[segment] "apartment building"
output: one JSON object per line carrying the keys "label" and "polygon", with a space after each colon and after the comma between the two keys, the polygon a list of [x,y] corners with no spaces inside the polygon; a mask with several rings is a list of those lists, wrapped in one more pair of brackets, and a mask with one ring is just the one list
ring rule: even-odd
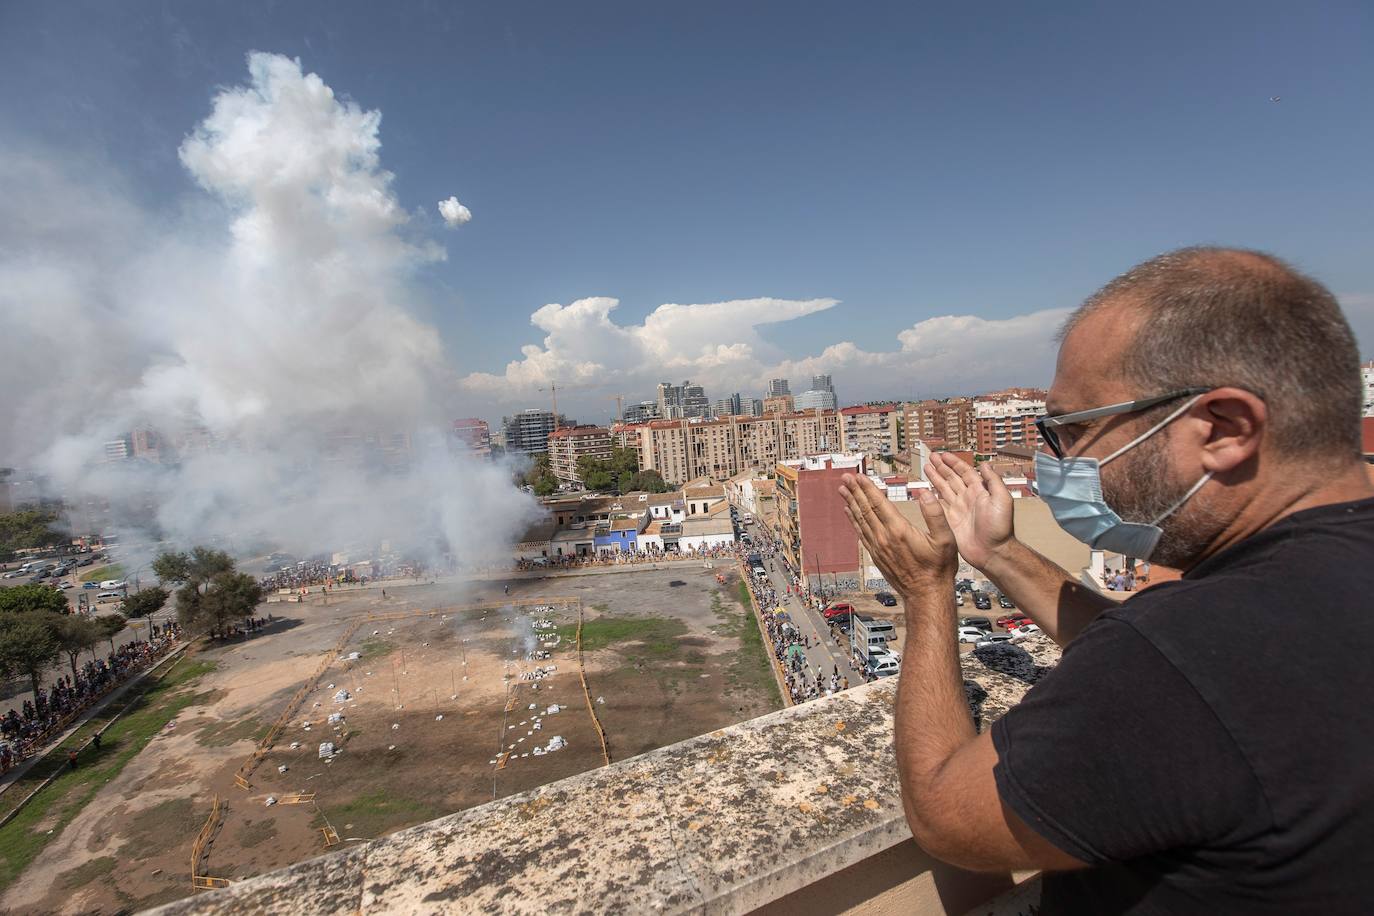
{"label": "apartment building", "polygon": [[834,450],[843,444],[843,432],[840,417],[836,412],[815,412],[764,415],[760,417],[736,416],[701,421],[673,420],[652,421],[639,427],[639,462],[641,470],[657,470],[666,481],[679,484],[702,476],[722,481],[748,468],[769,467],[782,460]]}
{"label": "apartment building", "polygon": [[837,589],[856,586],[860,567],[858,538],[844,511],[844,501],[838,490],[844,474],[866,473],[865,458],[861,455],[824,454],[779,462],[775,467],[777,521],[781,547],[788,564],[814,589]]}
{"label": "apartment building", "polygon": [[840,412],[844,420],[845,436],[844,442],[846,451],[878,455],[890,455],[899,451],[898,421],[902,412],[897,404],[869,406],[856,406],[844,408]]}
{"label": "apartment building", "polygon": [[1016,398],[974,401],[975,446],[980,454],[991,454],[1008,445],[1023,445],[1038,450],[1043,444],[1034,420],[1045,415],[1045,401]]}
{"label": "apartment building", "polygon": [[531,453],[547,452],[549,435],[557,429],[571,424],[561,415],[556,417],[552,411],[533,408],[521,411],[513,416],[503,417],[502,424],[507,450]]}
{"label": "apartment building", "polygon": [[487,421],[477,418],[462,418],[453,420],[452,427],[453,440],[456,447],[477,458],[490,458],[492,453],[490,429]]}
{"label": "apartment building", "polygon": [[783,394],[781,395],[772,395],[763,399],[763,414],[786,414],[794,412],[794,402],[791,394]]}
{"label": "apartment building", "polygon": [[612,440],[610,431],[603,427],[585,425],[558,429],[548,435],[548,452],[551,471],[558,480],[568,483],[583,483],[577,467],[579,459],[584,457],[596,460],[609,460],[612,453]]}
{"label": "apartment building", "polygon": [[905,404],[903,410],[903,441],[900,447],[909,448],[914,440],[938,441],[951,448],[969,448],[976,440],[974,417],[974,401],[970,398],[951,398],[943,400],[926,400]]}

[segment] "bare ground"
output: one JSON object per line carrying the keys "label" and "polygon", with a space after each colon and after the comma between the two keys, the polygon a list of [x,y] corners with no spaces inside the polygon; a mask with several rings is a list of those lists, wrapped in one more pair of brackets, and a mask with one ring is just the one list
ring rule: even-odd
{"label": "bare ground", "polygon": [[[493,607],[450,611],[455,595],[439,586],[395,589],[316,604],[268,606],[289,618],[273,632],[204,653],[219,664],[198,686],[205,700],[189,707],[109,784],[0,898],[9,912],[111,913],[134,910],[189,895],[190,848],[216,794],[228,804],[201,872],[234,880],[261,873],[326,852],[324,826],[333,827],[341,847],[600,766],[605,761],[580,680],[574,641],[577,601],[558,603],[552,615],[564,636],[547,660],[527,657],[540,643],[530,625],[537,612],[506,605],[501,581],[482,585]],[[753,625],[733,598],[736,580],[716,581],[721,569],[690,568],[510,582],[510,598],[566,597],[582,602],[587,638],[586,667],[593,707],[606,731],[612,760],[618,760],[772,710],[766,659],[757,650],[741,651],[742,627]],[[252,777],[252,790],[234,788],[233,774],[293,694],[327,654],[333,662]],[[333,652],[349,620],[361,613],[403,613],[433,609],[433,614],[365,623],[338,655]],[[568,748],[540,755],[532,750],[558,735]],[[318,758],[319,743],[328,739],[339,749],[330,761]],[[556,669],[540,680],[521,679],[525,672],[550,664]],[[331,712],[343,713],[342,724],[328,724]],[[314,793],[300,805],[285,802]],[[340,688],[351,696],[336,703]]]}

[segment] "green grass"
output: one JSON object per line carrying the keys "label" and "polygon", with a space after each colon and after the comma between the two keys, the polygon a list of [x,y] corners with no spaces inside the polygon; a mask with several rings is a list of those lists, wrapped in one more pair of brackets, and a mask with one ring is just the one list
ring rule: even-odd
{"label": "green grass", "polygon": [[741,581],[734,596],[742,608],[735,612],[722,600],[720,592],[713,595],[712,607],[720,623],[716,629],[723,635],[733,636],[740,641],[740,649],[730,663],[727,676],[732,688],[762,692],[775,708],[783,708],[783,699],[772,669],[773,664],[770,649],[764,642],[760,627],[753,612],[746,583]]}
{"label": "green grass", "polygon": [[79,581],[84,582],[112,579],[123,579],[125,575],[125,568],[119,564],[113,564],[88,570],[79,575]]}
{"label": "green grass", "polygon": [[339,831],[347,830],[348,834],[355,836],[375,837],[397,827],[418,823],[437,817],[442,812],[431,803],[390,794],[382,790],[374,790],[359,795],[347,802],[330,807],[328,813],[331,824]]}
{"label": "green grass", "polygon": [[396,649],[396,643],[383,639],[375,637],[366,640],[360,648],[360,660],[369,660],[389,654]]}
{"label": "green grass", "polygon": [[[209,693],[196,693],[192,689],[198,679],[215,668],[214,662],[190,661],[183,657],[160,679],[141,691],[128,691],[30,769],[17,783],[5,792],[4,799],[12,806],[55,771],[60,771],[56,779],[33,798],[10,822],[0,829],[0,889],[6,888],[80,813],[101,787],[113,779],[176,715],[189,706],[203,703]],[[81,747],[90,733],[126,707],[129,711],[104,733],[102,747],[98,752],[89,748],[81,752],[78,768],[72,772],[66,764],[67,750]]]}
{"label": "green grass", "polygon": [[[640,644],[638,650],[659,658],[665,658],[679,654],[682,649],[677,639],[687,632],[687,626],[678,619],[655,617],[636,618],[622,617],[601,617],[585,621],[582,630],[582,644],[584,651],[594,651],[613,646],[622,651],[636,650],[635,644]],[[564,624],[558,630],[564,642],[575,643],[577,630],[576,624]]]}

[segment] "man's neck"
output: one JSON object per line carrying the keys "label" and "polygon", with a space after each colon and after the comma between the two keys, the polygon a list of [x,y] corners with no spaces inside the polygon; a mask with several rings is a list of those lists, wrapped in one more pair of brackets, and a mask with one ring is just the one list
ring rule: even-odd
{"label": "man's neck", "polygon": [[[1295,513],[1309,509],[1355,501],[1374,497],[1374,485],[1365,464],[1358,463],[1338,472],[1328,479],[1322,480],[1319,472],[1300,466],[1284,466],[1282,479],[1290,485],[1285,486],[1277,481],[1255,481],[1256,496],[1247,501],[1240,514],[1221,534],[1197,562],[1201,562],[1262,531]],[[1308,487],[1294,487],[1291,482],[1302,479],[1306,474],[1314,484]]]}

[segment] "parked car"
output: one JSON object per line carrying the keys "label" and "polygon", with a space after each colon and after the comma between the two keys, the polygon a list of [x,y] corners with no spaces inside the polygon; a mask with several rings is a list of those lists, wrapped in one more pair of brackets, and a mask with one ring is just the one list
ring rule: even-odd
{"label": "parked car", "polygon": [[55,586],[60,590],[70,589],[74,587],[72,583],[68,581],[62,581]]}
{"label": "parked car", "polygon": [[973,627],[990,632],[993,628],[992,622],[983,617],[964,617],[959,619],[959,625],[962,627]]}
{"label": "parked car", "polygon": [[1006,609],[1014,609],[1016,606],[1006,595],[998,595],[998,603],[1001,608]]}
{"label": "parked car", "polygon": [[1042,632],[1041,628],[1037,625],[1033,623],[1027,623],[1025,625],[1009,629],[1008,633],[1014,637],[1022,637],[1031,635]]}
{"label": "parked car", "polygon": [[25,574],[25,571],[17,569],[3,573],[3,578],[8,579],[17,578]]}
{"label": "parked car", "polygon": [[99,588],[99,584],[97,582],[90,581],[83,583],[82,588],[85,589],[94,589]]}
{"label": "parked car", "polygon": [[854,611],[852,604],[846,603],[836,603],[828,607],[823,611],[823,615],[826,620],[831,620],[838,617],[851,615]]}
{"label": "parked car", "polygon": [[989,646],[1010,643],[1012,640],[1012,636],[1004,633],[989,633],[981,640],[975,643],[975,648],[981,648]]}
{"label": "parked car", "polygon": [[875,677],[886,677],[896,675],[900,672],[900,667],[897,661],[889,656],[885,658],[876,658],[872,659],[867,667],[868,672]]}
{"label": "parked car", "polygon": [[982,629],[975,627],[960,627],[958,631],[958,642],[963,643],[976,643],[981,640],[985,639],[988,634]]}
{"label": "parked car", "polygon": [[964,578],[956,581],[956,591],[965,592],[973,592],[972,580]]}
{"label": "parked car", "polygon": [[997,625],[1005,628],[1008,627],[1019,625],[1021,621],[1030,622],[1030,618],[1020,612],[1016,614],[1005,615],[996,619]]}
{"label": "parked car", "polygon": [[991,610],[991,602],[987,595],[980,591],[974,591],[974,599],[975,607],[980,610]]}
{"label": "parked car", "polygon": [[105,589],[115,589],[124,587],[126,583],[122,580],[115,580],[104,580],[99,583],[100,588]]}
{"label": "parked car", "polygon": [[895,596],[887,592],[880,591],[874,594],[874,598],[881,604],[888,607],[896,606],[898,602]]}

